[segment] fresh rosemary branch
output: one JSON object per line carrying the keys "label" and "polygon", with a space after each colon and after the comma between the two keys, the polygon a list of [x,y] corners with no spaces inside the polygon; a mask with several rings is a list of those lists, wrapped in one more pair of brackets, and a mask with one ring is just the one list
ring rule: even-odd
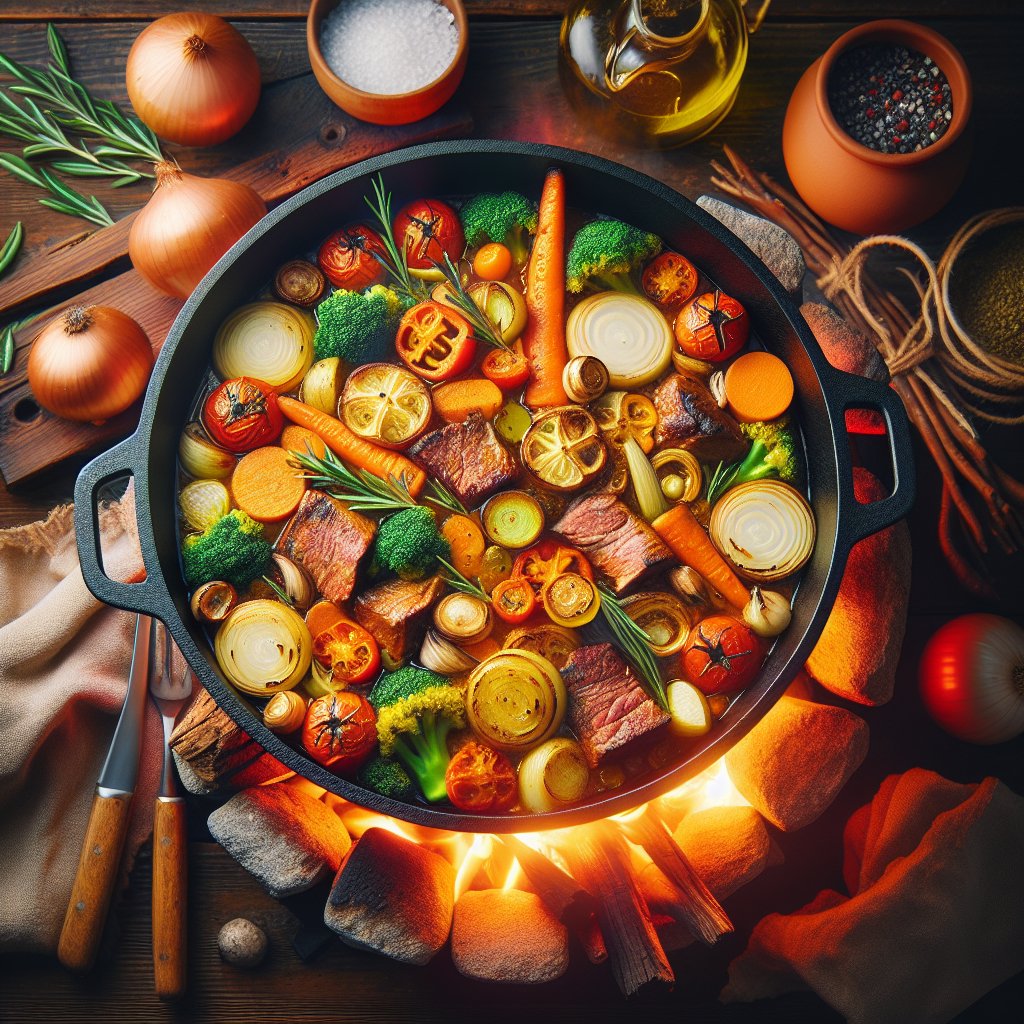
{"label": "fresh rosemary branch", "polygon": [[622,652],[631,663],[648,692],[663,709],[667,710],[668,702],[657,661],[649,643],[649,638],[643,629],[629,617],[617,596],[604,585],[598,584],[601,597],[600,609],[606,625],[617,642]]}
{"label": "fresh rosemary branch", "polygon": [[19,252],[23,238],[23,224],[19,221],[14,226],[0,250],[0,277],[13,262]]}
{"label": "fresh rosemary branch", "polygon": [[374,198],[364,197],[364,200],[378,222],[387,255],[373,253],[392,279],[395,290],[418,302],[425,298],[426,292],[423,283],[414,279],[409,270],[405,251],[398,248],[392,226],[392,212],[391,193],[385,190],[382,177],[379,173],[373,181]]}
{"label": "fresh rosemary branch", "polygon": [[434,263],[435,268],[443,274],[449,287],[448,298],[467,321],[472,325],[474,337],[494,347],[508,349],[508,345],[495,330],[495,325],[483,310],[476,304],[463,285],[459,270],[446,252],[444,264]]}
{"label": "fresh rosemary branch", "polygon": [[738,472],[740,463],[736,462],[728,464],[720,461],[708,480],[706,494],[708,503],[712,506],[730,485]]}
{"label": "fresh rosemary branch", "polygon": [[266,583],[279,599],[289,607],[294,607],[294,601],[276,582],[267,575],[263,575],[261,579]]}
{"label": "fresh rosemary branch", "polygon": [[18,321],[12,322],[0,329],[0,377],[6,375],[10,370],[13,364],[15,353],[15,333],[31,323],[43,315],[45,311],[41,311]]}
{"label": "fresh rosemary branch", "polygon": [[27,183],[50,192],[52,197],[39,200],[41,205],[68,215],[82,218],[101,227],[111,226],[114,222],[109,213],[95,196],[86,197],[59,180],[46,168],[34,168],[22,157],[9,153],[0,153],[0,166],[17,178]]}
{"label": "fresh rosemary branch", "polygon": [[490,604],[490,597],[478,583],[474,583],[460,572],[450,563],[439,556],[437,560],[446,570],[445,580],[454,590],[477,597]]}

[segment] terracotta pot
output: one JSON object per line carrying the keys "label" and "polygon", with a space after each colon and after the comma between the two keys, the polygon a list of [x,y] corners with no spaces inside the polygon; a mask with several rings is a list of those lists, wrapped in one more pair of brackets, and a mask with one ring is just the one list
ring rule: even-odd
{"label": "terracotta pot", "polygon": [[[971,147],[969,126],[972,103],[972,88],[969,73],[960,54],[945,37],[924,26],[903,20],[881,20],[863,24],[841,35],[823,55],[808,68],[796,86],[788,106],[783,127],[783,152],[788,175],[803,201],[822,218],[843,229],[860,234],[899,232],[928,218],[944,206],[960,184],[967,167]],[[946,132],[935,144],[909,154],[884,154],[859,144],[842,129],[832,114],[827,95],[827,83],[836,59],[845,50],[870,43],[898,43],[931,57],[948,78],[952,96],[952,119]]]}
{"label": "terracotta pot", "polygon": [[357,89],[341,79],[328,65],[321,51],[319,41],[322,22],[339,4],[339,0],[313,0],[307,16],[307,48],[312,70],[321,88],[336,105],[359,119],[372,123],[386,125],[406,124],[425,118],[436,111],[451,98],[463,77],[467,60],[468,23],[462,0],[437,0],[452,12],[459,35],[456,53],[452,62],[437,79],[419,90],[395,94],[376,94]]}

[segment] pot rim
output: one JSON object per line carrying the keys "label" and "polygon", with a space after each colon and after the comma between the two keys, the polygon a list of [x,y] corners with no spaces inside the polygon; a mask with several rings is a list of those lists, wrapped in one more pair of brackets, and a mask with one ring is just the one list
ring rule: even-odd
{"label": "pot rim", "polygon": [[[885,167],[901,168],[915,165],[939,156],[951,148],[963,134],[970,120],[973,102],[973,88],[970,74],[962,55],[946,37],[925,25],[902,19],[882,19],[865,23],[847,31],[837,38],[819,59],[814,85],[816,104],[821,121],[836,144],[858,159]],[[841,127],[832,112],[828,97],[828,81],[835,63],[841,54],[854,47],[869,42],[896,42],[918,50],[933,60],[947,75],[953,100],[953,115],[948,130],[937,142],[918,151],[904,154],[881,153],[858,142]]]}

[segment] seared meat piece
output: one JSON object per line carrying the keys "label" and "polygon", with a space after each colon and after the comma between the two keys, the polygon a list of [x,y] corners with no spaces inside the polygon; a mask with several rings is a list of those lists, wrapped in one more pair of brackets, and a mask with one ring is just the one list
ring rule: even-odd
{"label": "seared meat piece", "polygon": [[659,384],[651,396],[659,415],[654,437],[658,447],[678,447],[692,452],[699,460],[711,463],[735,461],[745,454],[749,446],[736,421],[718,405],[708,388],[696,379],[678,374],[672,374]]}
{"label": "seared meat piece", "polygon": [[673,554],[648,523],[635,514],[612,493],[602,492],[585,496],[573,503],[551,529],[586,554],[592,565],[607,577],[613,590],[618,594],[667,567],[675,561]]}
{"label": "seared meat piece", "polygon": [[570,696],[569,723],[579,740],[591,767],[596,767],[603,756],[669,721],[669,717],[645,691],[630,667],[609,642],[581,647],[571,653],[561,673]]}
{"label": "seared meat piece", "polygon": [[308,490],[278,541],[275,549],[296,562],[309,573],[323,597],[331,602],[340,603],[348,600],[354,589],[358,567],[371,546],[376,530],[375,522],[346,508],[343,503],[320,491]]}
{"label": "seared meat piece", "polygon": [[473,412],[463,423],[453,423],[429,433],[410,449],[407,454],[452,491],[467,508],[472,509],[497,491],[513,482],[519,473],[516,462],[502,444],[492,426],[477,412]]}
{"label": "seared meat piece", "polygon": [[426,629],[428,613],[443,591],[444,583],[440,575],[420,582],[396,580],[379,584],[359,595],[354,604],[355,619],[373,635],[382,650],[397,662],[403,660],[416,649]]}

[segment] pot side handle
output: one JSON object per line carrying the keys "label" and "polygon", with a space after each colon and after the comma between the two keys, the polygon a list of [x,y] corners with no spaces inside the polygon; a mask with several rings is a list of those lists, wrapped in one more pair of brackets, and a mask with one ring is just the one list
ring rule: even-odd
{"label": "pot side handle", "polygon": [[844,431],[837,434],[837,448],[839,471],[840,521],[843,540],[848,550],[857,542],[901,520],[909,513],[915,498],[915,476],[912,441],[909,422],[902,400],[894,390],[886,384],[853,374],[833,370],[833,386],[841,413],[851,408],[876,410],[883,416],[892,460],[894,487],[890,496],[869,504],[862,504],[856,499],[853,488],[852,465]]}
{"label": "pot side handle", "polygon": [[124,583],[112,579],[104,572],[97,502],[100,489],[114,479],[130,474],[138,481],[140,477],[136,461],[137,443],[133,435],[97,457],[84,467],[76,480],[74,498],[74,518],[76,538],[82,574],[89,589],[96,598],[111,606],[153,616],[160,614],[161,606],[158,584],[150,572],[142,582]]}

